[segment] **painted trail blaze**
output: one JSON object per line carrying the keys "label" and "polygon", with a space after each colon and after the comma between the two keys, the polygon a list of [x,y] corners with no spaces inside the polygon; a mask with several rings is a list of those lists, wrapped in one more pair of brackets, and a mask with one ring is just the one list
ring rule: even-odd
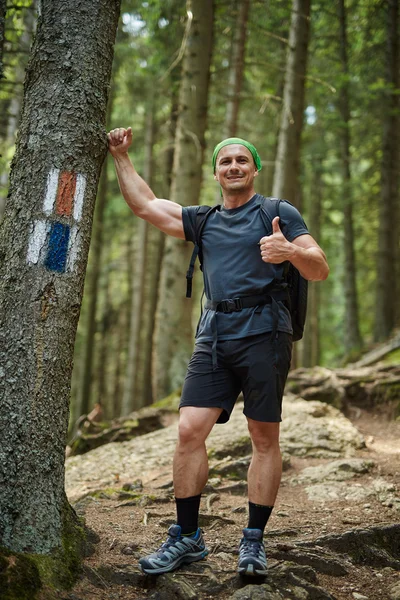
{"label": "painted trail blaze", "polygon": [[83,175],[72,172],[52,169],[47,177],[46,190],[43,205],[44,218],[34,221],[30,234],[27,255],[27,262],[31,264],[40,264],[51,271],[61,273],[72,271],[79,252],[80,238],[78,225],[81,219],[86,185],[86,180]]}

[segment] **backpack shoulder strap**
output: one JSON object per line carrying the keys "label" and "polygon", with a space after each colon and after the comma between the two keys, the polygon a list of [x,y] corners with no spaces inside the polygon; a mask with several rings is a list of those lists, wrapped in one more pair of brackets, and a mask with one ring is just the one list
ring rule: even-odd
{"label": "backpack shoulder strap", "polygon": [[196,215],[195,228],[195,242],[200,248],[201,242],[201,237],[204,226],[209,215],[219,209],[221,205],[216,205],[212,207],[205,205],[201,205]]}
{"label": "backpack shoulder strap", "polygon": [[192,282],[195,262],[199,254],[200,262],[202,262],[201,249],[201,236],[207,219],[209,215],[219,209],[221,205],[217,205],[212,207],[205,205],[201,205],[197,211],[194,230],[195,236],[194,247],[190,261],[189,267],[186,276],[187,284],[186,297],[190,299],[192,292]]}
{"label": "backpack shoulder strap", "polygon": [[268,232],[272,231],[272,221],[276,216],[280,216],[279,207],[281,200],[277,198],[273,197],[262,197],[261,204],[260,202],[261,217]]}

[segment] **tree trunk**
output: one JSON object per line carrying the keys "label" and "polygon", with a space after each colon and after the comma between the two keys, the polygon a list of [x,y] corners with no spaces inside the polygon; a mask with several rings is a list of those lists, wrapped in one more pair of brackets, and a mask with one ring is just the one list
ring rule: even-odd
{"label": "tree trunk", "polygon": [[104,278],[102,287],[103,309],[101,319],[99,325],[99,341],[97,355],[97,370],[96,384],[97,392],[95,396],[95,405],[100,405],[105,418],[113,418],[112,410],[108,404],[109,397],[108,388],[109,374],[108,359],[111,333],[112,313],[112,307],[110,293],[110,269],[106,267],[103,271],[102,278]]}
{"label": "tree trunk", "polygon": [[[171,200],[183,205],[198,205],[201,183],[201,173],[205,143],[204,136],[206,126],[209,72],[212,47],[213,12],[213,0],[188,0],[186,9],[193,14],[193,20],[185,49],[178,118],[171,196]],[[156,399],[164,396],[174,387],[179,385],[182,381],[192,346],[191,303],[185,297],[185,276],[192,249],[186,242],[173,238],[168,238],[165,249],[156,324],[156,345],[154,355],[155,362],[154,375],[156,383]]]}
{"label": "tree trunk", "polygon": [[[148,316],[145,306],[145,283],[148,260],[148,248],[149,224],[145,221],[139,219],[137,223],[138,230],[137,235],[137,249],[135,263],[132,274],[133,288],[131,306],[128,359],[125,380],[124,394],[122,400],[121,417],[128,415],[131,411],[136,410],[143,406],[143,402],[139,395],[140,382],[139,371],[139,356],[141,332],[144,326],[143,322]],[[152,153],[154,133],[154,100],[150,99],[147,108],[147,114],[145,148],[145,156],[143,177],[150,187],[152,186]]]}
{"label": "tree trunk", "polygon": [[273,196],[286,199],[293,203],[298,205],[298,192],[300,164],[300,147],[303,122],[305,87],[306,66],[307,62],[310,22],[310,8],[311,0],[293,0],[291,24],[289,38],[289,46],[283,98],[283,102],[273,187]]}
{"label": "tree trunk", "polygon": [[64,485],[64,454],[68,422],[69,399],[74,343],[82,296],[94,204],[101,168],[107,149],[104,126],[115,36],[120,5],[119,0],[100,0],[82,3],[77,0],[43,0],[36,38],[26,76],[24,101],[16,154],[13,161],[9,197],[2,226],[0,242],[0,363],[2,367],[0,388],[0,545],[18,552],[48,553],[62,545],[62,507],[65,500]]}
{"label": "tree trunk", "polygon": [[114,356],[115,354],[113,377],[111,386],[113,403],[112,408],[112,413],[114,416],[120,414],[121,408],[121,383],[122,361],[122,357],[126,340],[126,319],[127,321],[126,311],[122,305],[120,308],[116,330],[114,337],[115,338],[114,345]]}
{"label": "tree trunk", "polygon": [[340,31],[340,56],[343,78],[338,101],[341,120],[339,135],[340,139],[342,175],[343,186],[342,190],[344,225],[344,243],[345,265],[344,291],[345,295],[345,349],[347,356],[361,348],[362,342],[359,327],[358,307],[356,281],[356,273],[354,241],[352,194],[350,163],[351,159],[350,150],[350,114],[349,91],[349,74],[347,52],[347,37],[346,14],[344,0],[338,0],[338,11]]}
{"label": "tree trunk", "polygon": [[[5,141],[1,144],[6,150],[8,157],[9,149],[13,147],[15,143],[15,139],[19,123],[20,113],[22,101],[22,86],[25,76],[26,59],[23,59],[17,62],[14,73],[15,81],[22,84],[15,87],[7,109],[7,113],[6,126],[1,136]],[[19,45],[23,53],[29,53],[36,25],[36,17],[35,8],[38,1],[34,0],[29,8],[24,10],[23,22],[24,28],[20,38]],[[8,159],[6,163],[7,168],[0,172],[0,222],[2,221],[8,189],[9,171]]]}
{"label": "tree trunk", "polygon": [[[320,282],[310,282],[308,293],[307,319],[304,334],[302,352],[302,366],[307,367],[312,367],[320,363],[320,337],[319,328],[320,294]],[[312,185],[312,189],[310,194],[309,211],[309,222],[310,230],[315,240],[319,243],[321,232],[321,220],[323,189],[323,166],[321,157],[312,157],[313,170]]]}
{"label": "tree trunk", "polygon": [[77,404],[79,413],[76,415],[77,419],[80,415],[88,414],[91,404],[90,400],[91,392],[93,359],[95,343],[96,323],[96,314],[98,295],[98,283],[100,274],[103,243],[103,218],[107,199],[108,187],[108,180],[107,165],[109,161],[107,159],[103,165],[94,216],[93,234],[91,244],[90,265],[85,282],[85,292],[89,300],[86,328],[86,334],[84,342],[83,357],[82,378],[80,384]]}
{"label": "tree trunk", "polygon": [[376,304],[375,327],[374,337],[376,341],[384,339],[389,336],[396,322],[396,311],[398,307],[398,293],[399,285],[396,275],[398,268],[396,262],[399,258],[397,249],[399,232],[398,224],[399,214],[398,204],[399,198],[398,184],[399,178],[399,139],[400,135],[399,98],[399,40],[398,36],[399,8],[399,0],[388,0],[387,28],[386,69],[386,97],[382,101],[383,129],[381,175],[381,191],[377,266]]}
{"label": "tree trunk", "polygon": [[241,0],[239,5],[232,49],[228,83],[226,112],[225,123],[225,137],[235,137],[237,133],[238,118],[240,103],[240,96],[242,87],[245,53],[247,26],[250,4],[250,0]]}
{"label": "tree trunk", "polygon": [[[143,368],[143,387],[146,391],[146,404],[152,404],[156,398],[157,380],[155,372],[155,361],[153,357],[155,353],[155,347],[156,341],[155,328],[157,309],[159,298],[160,284],[162,265],[166,240],[166,235],[162,232],[153,228],[150,232],[151,251],[153,256],[149,273],[149,294],[148,298],[149,306],[149,311],[152,316],[147,342],[151,348],[146,356],[146,362]],[[179,90],[176,71],[174,70],[171,75],[171,100],[170,117],[168,131],[168,143],[165,158],[160,169],[161,175],[161,179],[155,185],[155,194],[167,198],[171,197],[172,173],[174,161],[175,149],[175,143],[179,106]]]}
{"label": "tree trunk", "polygon": [[145,348],[144,355],[144,363],[142,369],[142,384],[144,404],[149,405],[155,401],[155,396],[153,389],[156,380],[154,372],[153,358],[155,339],[155,325],[157,309],[157,304],[159,296],[160,278],[166,238],[164,233],[153,228],[150,232],[149,238],[151,253],[149,262],[148,283],[147,309],[150,316],[149,325],[144,343]]}
{"label": "tree trunk", "polygon": [[6,0],[0,0],[0,80],[4,77],[3,56],[4,42],[5,34],[5,29],[6,7]]}

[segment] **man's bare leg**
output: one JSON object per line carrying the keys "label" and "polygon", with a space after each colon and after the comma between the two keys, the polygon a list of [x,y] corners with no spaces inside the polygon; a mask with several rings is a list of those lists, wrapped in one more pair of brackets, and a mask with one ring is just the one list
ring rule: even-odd
{"label": "man's bare leg", "polygon": [[248,498],[251,503],[267,506],[273,506],[275,502],[281,479],[282,471],[282,461],[279,443],[279,423],[265,423],[248,419],[248,425],[253,447],[253,454],[250,466],[248,472]]}
{"label": "man's bare leg", "polygon": [[248,473],[249,518],[248,527],[243,530],[243,537],[240,543],[239,554],[238,573],[245,575],[267,575],[267,563],[263,541],[263,532],[274,505],[280,482],[282,469],[282,464],[279,443],[279,423],[263,423],[248,419],[248,425],[253,447],[253,454]]}
{"label": "man's bare leg", "polygon": [[205,443],[208,436],[221,413],[223,409],[215,408],[182,407],[180,411],[178,440],[175,452],[173,464],[173,476],[175,496],[178,498],[186,498],[195,496],[201,493],[207,482],[208,476],[208,460]]}
{"label": "man's bare leg", "polygon": [[201,493],[207,481],[208,473],[208,459],[206,451],[205,442],[212,428],[222,411],[221,409],[211,408],[183,407],[180,412],[178,443],[175,450],[173,470],[174,476],[174,486],[178,512],[177,524],[171,526],[168,532],[169,536],[166,544],[162,544],[158,551],[140,559],[139,564],[142,571],[148,574],[158,574],[171,571],[184,564],[203,559],[208,553],[201,531],[197,526],[200,498]]}

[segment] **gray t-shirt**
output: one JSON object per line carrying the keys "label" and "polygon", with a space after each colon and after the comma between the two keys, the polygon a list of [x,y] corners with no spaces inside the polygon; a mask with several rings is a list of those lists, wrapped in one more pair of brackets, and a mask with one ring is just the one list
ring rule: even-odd
{"label": "gray t-shirt", "polygon": [[[256,194],[245,204],[237,208],[231,209],[220,208],[209,215],[202,233],[203,273],[205,294],[206,298],[219,302],[225,299],[261,294],[274,278],[278,279],[282,278],[283,266],[262,262],[259,245],[260,239],[271,232],[267,232],[260,213],[261,196]],[[218,340],[236,339],[271,331],[273,324],[271,305],[267,304],[259,308],[253,307],[230,313],[217,312],[218,326]],[[298,210],[288,202],[282,200],[279,207],[281,231],[290,242],[298,236],[309,233],[305,224]],[[199,206],[183,207],[182,217],[186,240],[194,242],[196,216]],[[197,342],[212,341],[211,319],[216,314],[212,310],[204,309],[196,335]],[[292,333],[290,313],[283,303],[279,302],[279,318],[278,331]]]}

